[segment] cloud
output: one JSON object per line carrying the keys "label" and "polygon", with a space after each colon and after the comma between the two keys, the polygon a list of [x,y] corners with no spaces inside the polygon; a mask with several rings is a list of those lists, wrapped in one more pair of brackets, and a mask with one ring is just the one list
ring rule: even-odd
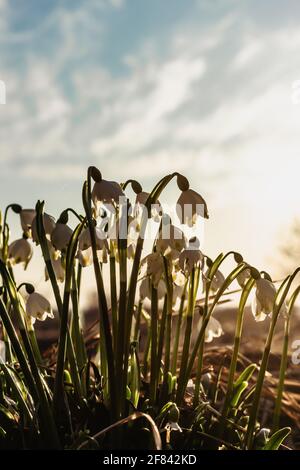
{"label": "cloud", "polygon": [[[218,1],[214,9],[209,2],[198,2],[198,8],[170,25],[162,24],[147,33],[144,22],[140,24],[141,33],[129,23],[127,31],[123,26],[130,14],[129,3],[114,0],[92,1],[75,3],[72,8],[55,7],[29,31],[10,31],[5,35],[6,55],[2,55],[1,78],[7,83],[7,105],[1,108],[0,121],[2,136],[0,143],[0,159],[7,182],[12,175],[18,177],[20,191],[30,192],[38,179],[56,195],[64,183],[83,179],[87,164],[98,164],[106,177],[122,180],[133,175],[149,186],[162,175],[176,169],[188,175],[194,188],[203,190],[210,203],[212,216],[230,206],[236,208],[235,224],[244,211],[255,206],[258,215],[263,201],[274,202],[289,216],[297,209],[295,201],[296,176],[299,172],[297,150],[300,145],[299,127],[300,107],[291,104],[291,85],[299,76],[300,59],[298,52],[300,37],[296,20],[285,11],[281,22],[278,8],[272,18],[255,2]],[[260,220],[266,237],[270,235],[271,226],[265,227],[266,213]],[[272,208],[273,229],[277,221]],[[284,195],[279,189],[283,183],[285,187]],[[259,19],[256,9],[262,12]]]}

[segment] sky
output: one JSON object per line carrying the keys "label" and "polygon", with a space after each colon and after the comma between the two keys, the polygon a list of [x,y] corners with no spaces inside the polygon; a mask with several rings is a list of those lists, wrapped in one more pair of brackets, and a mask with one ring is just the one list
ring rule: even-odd
{"label": "sky", "polygon": [[[241,252],[246,260],[262,269],[276,266],[277,248],[281,236],[299,214],[300,145],[300,100],[293,87],[300,78],[300,1],[211,0],[0,0],[0,78],[6,85],[6,105],[0,105],[0,204],[2,209],[11,201],[33,208],[37,199],[46,199],[46,211],[56,216],[67,206],[81,207],[81,188],[88,165],[97,165],[105,178],[121,182],[130,177],[138,179],[146,190],[150,190],[158,179],[175,170],[188,176],[192,188],[205,196],[211,216],[205,227],[204,250],[212,256],[233,249]],[[175,202],[178,192],[175,184],[165,193],[166,202]]]}

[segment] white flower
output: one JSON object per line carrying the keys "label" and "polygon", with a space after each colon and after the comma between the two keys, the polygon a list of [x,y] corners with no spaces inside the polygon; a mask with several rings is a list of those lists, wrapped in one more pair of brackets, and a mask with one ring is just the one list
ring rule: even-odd
{"label": "white flower", "polygon": [[201,251],[199,250],[191,249],[187,248],[186,250],[182,251],[179,257],[179,265],[183,272],[187,274],[191,274],[193,268],[197,267],[203,259],[203,255]]}
{"label": "white flower", "polygon": [[[149,196],[149,193],[145,192],[141,192],[137,194],[135,204],[134,210],[133,212],[135,217],[139,217],[143,214],[143,210],[146,210],[145,207],[146,202]],[[155,222],[159,222],[160,221],[160,217],[162,213],[162,208],[160,203],[157,199],[156,203],[151,206],[151,216]]]}
{"label": "white flower", "polygon": [[[90,232],[89,228],[84,228],[79,237],[79,250],[83,251],[86,250],[91,247],[91,241]],[[95,232],[96,244],[97,250],[102,250],[106,242],[106,236],[105,234],[100,227],[95,227]]]}
{"label": "white flower", "polygon": [[[142,300],[146,298],[151,299],[150,281],[148,277],[146,277],[141,281],[139,291],[141,301]],[[163,299],[167,291],[166,286],[164,280],[160,279],[157,286],[157,296],[158,300]]]}
{"label": "white flower", "polygon": [[180,252],[186,247],[186,238],[181,230],[170,223],[162,224],[162,229],[160,230],[156,244],[157,251],[161,253],[162,255],[167,256],[173,250]]}
{"label": "white flower", "polygon": [[177,422],[173,422],[171,421],[167,423],[165,427],[166,430],[173,431],[182,432],[182,430],[178,423]]}
{"label": "white flower", "polygon": [[159,253],[155,252],[150,254],[143,260],[142,265],[146,262],[147,266],[147,275],[150,276],[154,287],[157,288],[159,282],[164,272],[164,265],[162,257]]}
{"label": "white flower", "polygon": [[185,284],[187,279],[186,278],[185,274],[180,270],[176,268],[176,266],[175,265],[172,274],[172,278],[174,283],[177,288],[181,288],[182,291],[182,288]]}
{"label": "white flower", "polygon": [[12,264],[24,263],[24,265],[26,268],[32,256],[32,247],[30,243],[29,243],[27,239],[21,238],[23,239],[20,239],[16,240],[9,245],[8,250],[8,256]]}
{"label": "white flower", "polygon": [[261,278],[256,281],[256,286],[255,295],[252,302],[252,312],[254,316],[256,321],[264,321],[267,315],[269,315],[272,313],[276,295],[276,289],[273,283],[267,279]]}
{"label": "white flower", "polygon": [[239,273],[241,274],[238,274],[237,278],[236,278],[239,285],[243,288],[249,279],[250,279],[251,275],[250,270],[248,269],[244,269],[244,270]]}
{"label": "white flower", "polygon": [[54,229],[51,234],[51,242],[55,248],[56,250],[60,250],[61,251],[67,248],[73,233],[72,229],[67,225],[62,223],[57,223]]}
{"label": "white flower", "polygon": [[[83,250],[79,249],[78,248],[77,255],[76,255],[82,267],[86,267],[91,265],[93,262],[93,256],[92,247],[88,248]],[[104,240],[103,241],[102,249],[97,250],[97,257],[99,261],[103,263],[107,263],[108,261],[108,254],[109,250],[108,247],[107,242],[108,241]]]}
{"label": "white flower", "polygon": [[195,385],[192,379],[189,379],[186,387],[186,391],[192,395],[194,394],[195,390]]}
{"label": "white flower", "polygon": [[6,349],[5,346],[5,342],[1,340],[0,341],[0,364],[3,363],[5,363],[6,359],[5,350]]}
{"label": "white flower", "polygon": [[208,343],[212,342],[214,338],[217,338],[221,336],[223,332],[222,327],[219,321],[213,317],[211,316],[208,322],[207,327],[205,331],[205,342]]}
{"label": "white flower", "polygon": [[[217,270],[211,282],[211,284],[210,288],[212,292],[216,292],[220,289],[223,284],[225,280],[225,278],[221,271],[219,270]],[[209,272],[209,270],[208,270],[205,275],[203,279],[204,286],[207,282]]]}
{"label": "white flower", "polygon": [[[51,260],[54,272],[57,280],[62,283],[65,279],[65,270],[62,264],[62,261],[60,257],[59,257]],[[45,280],[48,281],[49,279],[47,268],[45,268]]]}
{"label": "white flower", "polygon": [[33,209],[22,209],[20,213],[20,220],[22,229],[25,234],[30,237],[31,235],[31,228],[33,220],[34,219],[36,215],[36,211]]}
{"label": "white flower", "polygon": [[96,208],[100,202],[108,204],[112,204],[113,202],[118,203],[120,198],[125,196],[120,186],[117,182],[104,180],[103,179],[100,181],[95,183],[92,192],[92,199]]}
{"label": "white flower", "polygon": [[49,302],[45,297],[40,294],[33,292],[28,297],[26,303],[26,313],[32,317],[42,321],[46,320],[47,317],[54,318],[52,311],[51,306]]}
{"label": "white flower", "polygon": [[90,246],[88,249],[82,250],[79,249],[77,253],[77,257],[81,266],[84,267],[90,266],[93,262],[93,258],[92,249]]}
{"label": "white flower", "polygon": [[[45,213],[43,215],[43,223],[46,235],[51,235],[55,227],[55,220],[52,216]],[[38,239],[36,223],[36,217],[35,217],[32,222],[31,230],[32,232],[32,238],[35,243],[39,243]]]}
{"label": "white flower", "polygon": [[177,215],[181,223],[183,223],[191,227],[195,224],[198,216],[201,216],[205,218],[209,218],[208,213],[207,206],[205,201],[201,195],[190,189],[186,189],[188,190],[182,192],[177,202],[176,209]]}

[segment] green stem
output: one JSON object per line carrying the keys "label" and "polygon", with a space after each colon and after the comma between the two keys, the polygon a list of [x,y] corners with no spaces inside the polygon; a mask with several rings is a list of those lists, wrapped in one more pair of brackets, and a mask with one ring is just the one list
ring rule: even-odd
{"label": "green stem", "polygon": [[202,372],[203,364],[204,343],[204,338],[203,337],[199,348],[197,365],[197,369],[195,383],[195,387],[193,403],[194,408],[198,407],[199,401],[200,388]]}
{"label": "green stem", "polygon": [[116,265],[115,254],[112,252],[114,248],[112,246],[112,242],[111,245],[110,252],[111,250],[110,259],[110,285],[111,301],[112,323],[112,327],[114,343],[114,350],[116,351],[117,349],[118,327],[118,321],[117,298],[116,275]]}
{"label": "green stem", "polygon": [[158,316],[158,310],[157,291],[152,284],[151,289],[151,365],[150,388],[150,401],[153,406],[156,400],[157,387],[158,383],[157,360],[157,338]]}
{"label": "green stem", "polygon": [[171,275],[169,274],[168,263],[167,259],[164,256],[163,261],[164,263],[165,277],[167,289],[167,311],[166,328],[165,345],[164,368],[163,388],[162,393],[163,393],[162,400],[163,401],[167,399],[168,387],[168,374],[170,370],[171,354],[171,336],[172,322],[173,300],[173,284]]}
{"label": "green stem", "polygon": [[285,320],[284,335],[284,339],[281,360],[279,376],[279,381],[277,390],[274,414],[273,421],[273,432],[277,431],[279,427],[280,417],[281,411],[282,399],[284,388],[285,375],[287,366],[288,358],[288,350],[289,340],[290,324],[291,316],[295,302],[300,292],[300,285],[295,290],[289,302],[287,316]]}
{"label": "green stem", "polygon": [[95,230],[94,220],[92,216],[91,203],[91,181],[90,168],[88,171],[88,177],[83,188],[83,202],[87,218],[91,241],[93,257],[93,263],[97,289],[100,321],[100,342],[102,337],[104,340],[105,349],[108,366],[109,389],[111,404],[111,411],[113,419],[117,418],[116,414],[118,405],[116,385],[115,368],[111,334],[109,316],[103,280],[97,255],[97,250]]}
{"label": "green stem", "polygon": [[172,364],[171,369],[173,377],[175,374],[176,376],[177,366],[177,362],[178,352],[180,337],[182,321],[183,317],[184,305],[186,299],[187,281],[184,286],[184,289],[181,298],[178,315],[176,329],[175,338],[172,355]]}
{"label": "green stem", "polygon": [[140,338],[140,326],[142,310],[143,305],[143,301],[141,299],[138,304],[137,312],[136,317],[135,327],[134,332],[134,341],[138,342]]}
{"label": "green stem", "polygon": [[[203,321],[201,327],[200,331],[187,363],[185,365],[186,373],[180,388],[178,386],[177,397],[177,403],[181,403],[183,399],[185,389],[193,368],[194,362],[196,358],[202,339],[205,335],[205,331],[212,313],[219,300],[225,291],[233,281],[243,270],[248,268],[243,264],[241,264],[233,270],[225,280],[223,284],[220,288],[214,299],[214,300],[207,313],[208,314],[204,313]],[[206,291],[207,298],[209,294],[209,287]]]}
{"label": "green stem", "polygon": [[[253,445],[254,433],[259,407],[260,399],[262,391],[265,375],[267,369],[273,336],[280,310],[284,302],[294,278],[300,270],[299,267],[293,274],[285,279],[281,285],[277,293],[274,305],[271,322],[268,334],[258,376],[248,423],[247,432],[245,438],[245,445],[247,449],[251,449]],[[280,295],[286,283],[286,286],[282,295]]]}
{"label": "green stem", "polygon": [[[23,318],[25,314],[19,302],[17,290],[15,285],[12,280],[10,275],[5,266],[2,260],[0,260],[0,271],[8,292],[12,306],[16,315],[22,340],[27,354],[33,380],[29,379],[27,364],[21,356],[22,349],[16,345],[16,337],[14,334],[14,329],[10,328],[10,322],[8,322],[5,314],[5,310],[1,309],[6,322],[5,326],[12,342],[14,338],[13,346],[18,357],[19,356],[22,361],[22,365],[24,368],[24,374],[26,374],[28,382],[32,386],[33,396],[39,400],[41,413],[43,432],[45,432],[48,427],[50,433],[49,446],[52,448],[59,448],[60,446],[59,440],[52,412],[51,411],[47,397],[43,381],[39,370],[36,361],[28,335],[27,331],[24,324]],[[3,304],[1,299],[2,306]]]}
{"label": "green stem", "polygon": [[195,268],[193,268],[191,274],[189,286],[189,294],[187,314],[186,321],[186,325],[184,341],[182,353],[181,363],[178,381],[178,388],[176,398],[177,403],[180,403],[181,399],[184,393],[185,385],[186,366],[188,361],[191,335],[195,302]]}
{"label": "green stem", "polygon": [[230,365],[229,372],[227,388],[224,403],[222,414],[223,418],[226,418],[228,414],[228,409],[232,396],[234,381],[237,365],[239,351],[242,333],[245,309],[246,304],[251,291],[255,283],[254,279],[250,278],[243,289],[239,305],[236,325],[235,332],[233,352]]}
{"label": "green stem", "polygon": [[167,294],[164,299],[164,301],[161,318],[159,324],[160,322],[159,329],[159,334],[158,347],[157,358],[158,370],[160,370],[162,361],[162,357],[163,347],[165,340],[165,331],[167,312]]}
{"label": "green stem", "polygon": [[78,366],[80,372],[86,364],[87,358],[80,320],[79,316],[78,293],[77,287],[78,285],[75,272],[75,269],[73,269],[72,278],[71,298],[72,302],[72,320],[71,331],[75,352],[76,357]]}
{"label": "green stem", "polygon": [[[63,305],[58,284],[52,263],[48,245],[44,227],[43,222],[43,211],[44,203],[38,201],[36,208],[37,231],[39,242],[41,247],[42,253],[48,274],[50,280],[56,303],[60,321],[62,316]],[[79,373],[75,356],[73,343],[68,327],[67,336],[67,353],[70,366],[71,377],[78,394],[80,393],[80,380]],[[82,220],[82,224],[84,223]]]}

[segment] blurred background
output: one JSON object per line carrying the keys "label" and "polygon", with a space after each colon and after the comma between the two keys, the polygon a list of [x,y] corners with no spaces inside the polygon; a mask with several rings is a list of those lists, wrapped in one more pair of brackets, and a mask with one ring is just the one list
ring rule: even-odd
{"label": "blurred background", "polygon": [[[0,0],[0,78],[6,85],[6,104],[0,106],[0,200],[2,210],[11,201],[33,208],[37,199],[45,199],[47,212],[57,217],[62,209],[71,205],[81,211],[81,187],[88,164],[101,168],[104,178],[121,182],[130,177],[138,179],[148,191],[161,176],[176,170],[190,178],[191,186],[207,199],[210,216],[205,228],[204,251],[213,257],[221,251],[233,249],[241,252],[248,262],[279,277],[299,263],[300,253],[299,193],[300,157],[300,95],[297,82],[300,78],[300,2],[291,0],[266,2],[255,0],[99,0]],[[178,191],[174,184],[164,195],[166,203],[174,202]],[[11,215],[9,221],[15,231],[12,240],[21,234],[16,216]],[[43,279],[43,272],[39,271],[38,278]]]}

